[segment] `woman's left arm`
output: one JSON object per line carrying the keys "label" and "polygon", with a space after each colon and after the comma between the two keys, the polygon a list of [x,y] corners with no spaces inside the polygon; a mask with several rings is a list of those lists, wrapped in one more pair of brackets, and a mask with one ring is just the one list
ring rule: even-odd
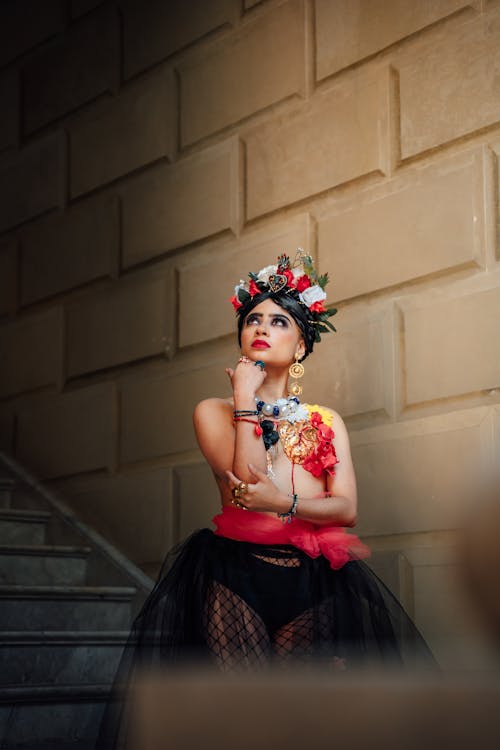
{"label": "woman's left arm", "polygon": [[331,409],[333,416],[332,428],[335,435],[334,443],[338,462],[335,467],[335,476],[327,475],[327,490],[331,495],[331,497],[316,499],[299,498],[295,517],[325,525],[332,524],[351,527],[355,526],[357,521],[357,491],[355,474],[352,460],[348,433],[342,418]]}

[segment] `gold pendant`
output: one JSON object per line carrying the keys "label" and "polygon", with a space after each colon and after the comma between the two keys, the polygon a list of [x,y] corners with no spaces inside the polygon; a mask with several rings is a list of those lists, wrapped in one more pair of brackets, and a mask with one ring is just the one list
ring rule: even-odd
{"label": "gold pendant", "polygon": [[283,447],[284,452],[293,463],[302,464],[310,453],[314,451],[319,443],[317,429],[307,421],[288,422],[287,419],[279,422],[277,427]]}

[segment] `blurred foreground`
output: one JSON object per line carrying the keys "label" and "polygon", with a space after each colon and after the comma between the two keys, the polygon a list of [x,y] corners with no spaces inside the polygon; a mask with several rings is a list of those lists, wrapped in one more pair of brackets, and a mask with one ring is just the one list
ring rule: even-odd
{"label": "blurred foreground", "polygon": [[260,748],[279,750],[312,747],[324,750],[338,747],[419,750],[423,747],[470,750],[471,745],[487,750],[499,747],[500,738],[500,680],[498,675],[480,679],[421,676],[409,679],[393,674],[367,673],[363,676],[344,673],[334,677],[321,670],[303,672],[271,673],[258,676],[231,676],[194,672],[165,677],[150,678],[136,685],[133,699],[131,747],[138,750],[193,750],[198,747],[207,750],[253,750]]}

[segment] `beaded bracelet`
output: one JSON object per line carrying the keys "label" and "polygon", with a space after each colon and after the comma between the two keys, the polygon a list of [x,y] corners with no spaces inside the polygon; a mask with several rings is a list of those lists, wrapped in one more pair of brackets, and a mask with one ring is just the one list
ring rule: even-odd
{"label": "beaded bracelet", "polygon": [[293,500],[292,504],[290,508],[287,512],[283,513],[277,513],[277,515],[283,523],[290,523],[293,517],[297,511],[298,497],[296,493],[293,493],[292,496]]}
{"label": "beaded bracelet", "polygon": [[254,430],[255,434],[260,437],[262,435],[263,431],[263,430],[258,420],[249,419],[247,418],[238,416],[233,418],[233,422],[247,422],[255,425]]}

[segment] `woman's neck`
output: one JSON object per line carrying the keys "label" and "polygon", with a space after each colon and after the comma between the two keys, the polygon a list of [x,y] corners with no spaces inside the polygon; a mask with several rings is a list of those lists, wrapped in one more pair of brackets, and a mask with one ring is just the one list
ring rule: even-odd
{"label": "woman's neck", "polygon": [[274,402],[280,398],[286,398],[288,394],[287,384],[288,376],[288,371],[277,373],[268,372],[266,379],[262,385],[258,390],[257,396],[262,400],[268,403]]}

